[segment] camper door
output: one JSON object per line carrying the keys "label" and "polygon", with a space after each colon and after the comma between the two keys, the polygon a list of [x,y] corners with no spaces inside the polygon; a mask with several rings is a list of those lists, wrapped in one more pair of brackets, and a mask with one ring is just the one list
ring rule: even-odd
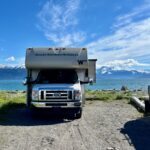
{"label": "camper door", "polygon": [[94,59],[89,59],[88,62],[88,73],[89,81],[92,82],[89,80],[92,80],[94,84],[96,81],[96,61],[98,60]]}

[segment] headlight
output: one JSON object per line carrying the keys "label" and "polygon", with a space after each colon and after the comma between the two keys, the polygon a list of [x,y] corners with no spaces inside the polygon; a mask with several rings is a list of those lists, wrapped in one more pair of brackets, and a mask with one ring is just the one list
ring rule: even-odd
{"label": "headlight", "polygon": [[32,93],[32,99],[34,100],[38,100],[39,98],[39,91],[33,90]]}
{"label": "headlight", "polygon": [[81,98],[81,92],[79,90],[75,90],[74,93],[74,99],[76,100],[80,100]]}

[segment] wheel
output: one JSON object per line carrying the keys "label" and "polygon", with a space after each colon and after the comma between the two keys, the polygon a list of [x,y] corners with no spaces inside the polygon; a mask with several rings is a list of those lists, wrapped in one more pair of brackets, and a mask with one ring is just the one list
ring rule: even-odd
{"label": "wheel", "polygon": [[30,108],[31,104],[31,86],[29,85],[27,85],[27,93],[26,104],[27,108]]}
{"label": "wheel", "polygon": [[150,101],[149,100],[145,100],[145,113],[150,113]]}
{"label": "wheel", "polygon": [[80,119],[82,116],[82,108],[80,108],[76,114],[75,112],[75,119]]}
{"label": "wheel", "polygon": [[27,99],[26,106],[29,110],[30,109],[31,103],[29,100],[30,99]]}

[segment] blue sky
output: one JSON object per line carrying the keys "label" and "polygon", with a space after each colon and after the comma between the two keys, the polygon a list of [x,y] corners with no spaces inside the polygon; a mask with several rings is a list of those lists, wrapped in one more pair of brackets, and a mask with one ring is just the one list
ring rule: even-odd
{"label": "blue sky", "polygon": [[25,49],[28,47],[49,46],[78,47],[87,47],[89,51],[89,58],[98,58],[97,67],[106,66],[112,66],[118,69],[150,69],[150,0],[122,0],[124,1],[116,0],[12,0],[14,1],[6,0],[0,0],[0,53],[1,51],[0,60],[0,64],[14,65],[19,64],[19,65],[24,64]]}

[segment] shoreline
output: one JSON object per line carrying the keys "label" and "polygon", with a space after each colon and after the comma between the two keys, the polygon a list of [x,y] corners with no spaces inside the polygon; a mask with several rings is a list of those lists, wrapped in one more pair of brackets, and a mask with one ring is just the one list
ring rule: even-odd
{"label": "shoreline", "polygon": [[[85,89],[86,92],[91,91],[103,92],[107,92],[112,91],[119,92],[123,91],[130,92],[139,92],[137,91],[141,92],[145,92],[149,91],[145,89],[146,90],[142,89],[130,89],[126,90],[116,89]],[[21,92],[26,93],[26,90],[1,90],[0,88],[0,92]]]}
{"label": "shoreline", "polygon": [[[124,86],[129,87],[127,88],[131,91],[147,91],[147,88],[150,82],[150,77],[149,79],[141,78],[139,79],[134,79],[130,80],[122,79],[115,80],[117,79],[108,79],[107,81],[102,79],[97,79],[96,83],[92,85],[85,85],[86,90],[94,90],[111,91],[113,90],[120,91],[121,87]],[[22,84],[22,80],[0,80],[0,91],[25,91],[26,89],[26,87]]]}
{"label": "shoreline", "polygon": [[[86,90],[85,92],[85,96],[86,100],[92,101],[95,100],[105,101],[120,100],[130,100],[132,96],[141,97],[149,95],[147,91],[137,90],[132,90],[134,91],[128,90],[116,90],[112,89],[114,90]],[[13,95],[17,97],[18,99],[20,95],[22,95],[26,97],[26,91],[24,90],[0,90],[0,95],[4,95],[1,97],[3,98],[3,96],[7,98],[6,100]]]}

